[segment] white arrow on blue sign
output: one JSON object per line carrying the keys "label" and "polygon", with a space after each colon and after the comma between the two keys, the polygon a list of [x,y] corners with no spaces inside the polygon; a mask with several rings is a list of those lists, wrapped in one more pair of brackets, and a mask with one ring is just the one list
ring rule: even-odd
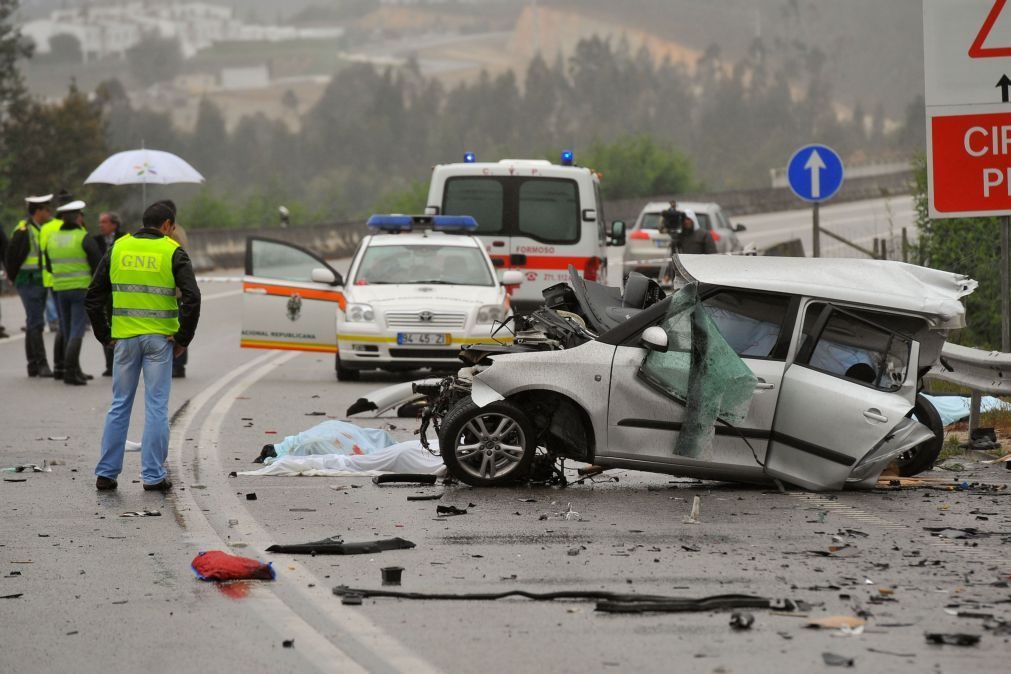
{"label": "white arrow on blue sign", "polygon": [[829,199],[837,193],[843,183],[844,175],[844,167],[839,155],[827,146],[812,144],[803,147],[796,151],[788,163],[787,174],[789,185],[794,194],[803,200],[810,202],[821,202]]}

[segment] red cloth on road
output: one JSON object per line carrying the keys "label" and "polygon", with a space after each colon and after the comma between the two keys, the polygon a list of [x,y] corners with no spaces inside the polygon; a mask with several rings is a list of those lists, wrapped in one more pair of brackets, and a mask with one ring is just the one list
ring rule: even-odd
{"label": "red cloth on road", "polygon": [[198,553],[191,565],[198,578],[202,580],[217,581],[222,581],[246,579],[256,579],[273,580],[276,574],[270,563],[263,563],[254,559],[232,555],[222,551],[214,550]]}

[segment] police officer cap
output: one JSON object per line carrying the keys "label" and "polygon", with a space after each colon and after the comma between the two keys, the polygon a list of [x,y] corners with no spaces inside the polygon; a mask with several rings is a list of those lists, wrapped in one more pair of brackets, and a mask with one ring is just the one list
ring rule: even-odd
{"label": "police officer cap", "polygon": [[81,200],[75,200],[57,208],[57,213],[63,213],[75,211],[82,211],[86,207],[86,203]]}
{"label": "police officer cap", "polygon": [[46,204],[52,201],[53,197],[53,194],[49,194],[45,195],[35,196],[30,196],[25,198],[25,202],[28,204]]}

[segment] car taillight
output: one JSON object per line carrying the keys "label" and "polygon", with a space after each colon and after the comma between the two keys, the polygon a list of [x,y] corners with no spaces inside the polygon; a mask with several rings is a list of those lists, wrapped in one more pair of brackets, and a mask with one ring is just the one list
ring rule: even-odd
{"label": "car taillight", "polygon": [[719,242],[721,238],[719,234],[714,230],[710,230],[710,233],[712,238],[714,242]]}
{"label": "car taillight", "polygon": [[648,233],[646,231],[639,229],[641,230],[633,230],[629,235],[629,239],[640,240],[647,240],[650,238]]}
{"label": "car taillight", "polygon": [[585,280],[594,281],[598,281],[598,276],[601,266],[601,259],[597,257],[591,257],[587,261],[583,276]]}

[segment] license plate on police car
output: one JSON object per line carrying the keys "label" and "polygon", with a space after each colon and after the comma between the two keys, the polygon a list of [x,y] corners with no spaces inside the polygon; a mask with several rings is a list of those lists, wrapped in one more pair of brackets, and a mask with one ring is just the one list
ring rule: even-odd
{"label": "license plate on police car", "polygon": [[653,241],[656,247],[659,248],[665,248],[668,246],[669,242],[665,240],[659,239],[654,239]]}
{"label": "license plate on police car", "polygon": [[444,333],[402,333],[398,333],[397,340],[398,345],[416,345],[443,346],[451,344],[451,335]]}

